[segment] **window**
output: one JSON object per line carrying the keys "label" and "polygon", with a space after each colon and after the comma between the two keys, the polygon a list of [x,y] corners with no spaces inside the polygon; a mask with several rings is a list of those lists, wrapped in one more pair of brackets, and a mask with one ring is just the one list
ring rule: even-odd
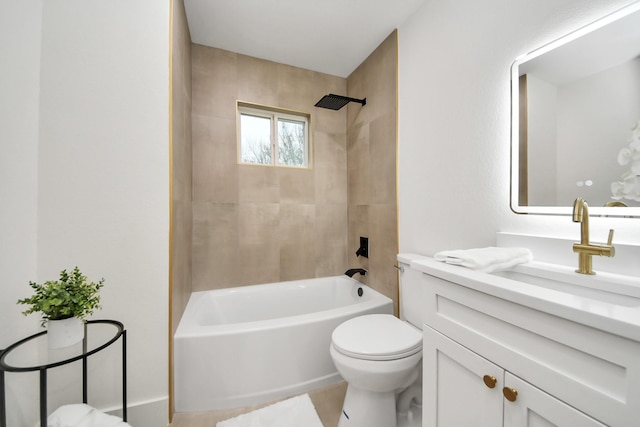
{"label": "window", "polygon": [[277,166],[284,166],[309,168],[309,116],[299,113],[247,104],[238,103],[238,158],[240,163],[247,164],[255,164]]}

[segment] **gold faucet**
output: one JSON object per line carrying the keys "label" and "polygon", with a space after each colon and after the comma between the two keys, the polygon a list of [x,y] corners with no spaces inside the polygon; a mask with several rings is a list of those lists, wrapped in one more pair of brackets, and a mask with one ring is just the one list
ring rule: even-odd
{"label": "gold faucet", "polygon": [[577,198],[574,203],[573,210],[573,222],[581,222],[581,242],[573,244],[573,252],[579,253],[579,266],[576,272],[583,274],[587,274],[591,275],[595,274],[592,269],[592,255],[612,257],[615,255],[615,249],[612,245],[614,230],[610,229],[607,245],[589,244],[589,220],[588,205],[585,200],[581,198]]}

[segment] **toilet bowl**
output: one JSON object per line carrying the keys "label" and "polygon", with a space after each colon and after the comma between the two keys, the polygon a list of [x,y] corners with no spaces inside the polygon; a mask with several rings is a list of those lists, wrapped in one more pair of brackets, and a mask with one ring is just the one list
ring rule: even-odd
{"label": "toilet bowl", "polygon": [[341,416],[338,427],[396,427],[396,397],[398,393],[415,383],[419,375],[422,356],[422,331],[408,323],[388,314],[372,314],[351,319],[338,326],[333,332],[330,353],[337,370],[348,384]]}

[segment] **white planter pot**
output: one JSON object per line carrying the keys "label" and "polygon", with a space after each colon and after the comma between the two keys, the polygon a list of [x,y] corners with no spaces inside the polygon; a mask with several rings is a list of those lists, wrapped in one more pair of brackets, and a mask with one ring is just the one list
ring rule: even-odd
{"label": "white planter pot", "polygon": [[79,342],[84,338],[84,320],[74,317],[60,320],[47,320],[47,328],[48,348],[55,349],[70,346]]}

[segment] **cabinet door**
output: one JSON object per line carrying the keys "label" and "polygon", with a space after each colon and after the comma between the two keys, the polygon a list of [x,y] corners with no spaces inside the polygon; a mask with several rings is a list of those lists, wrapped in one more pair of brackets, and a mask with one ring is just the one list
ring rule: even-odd
{"label": "cabinet door", "polygon": [[504,400],[504,427],[606,427],[606,426],[568,405],[517,377],[507,372],[505,376],[505,387],[518,391],[514,402]]}
{"label": "cabinet door", "polygon": [[460,427],[464,426],[483,427],[502,427],[503,398],[502,394],[504,370],[425,325],[423,332],[424,336],[423,359],[423,427]]}

